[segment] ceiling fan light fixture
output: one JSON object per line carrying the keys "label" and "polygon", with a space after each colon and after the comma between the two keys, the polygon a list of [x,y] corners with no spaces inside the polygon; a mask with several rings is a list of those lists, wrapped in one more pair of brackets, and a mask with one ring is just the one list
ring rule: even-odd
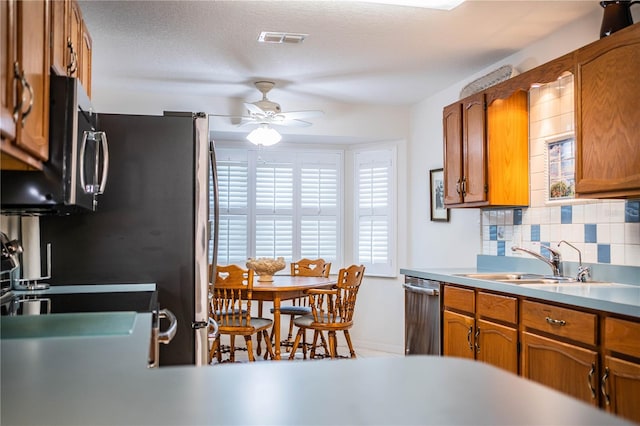
{"label": "ceiling fan light fixture", "polygon": [[256,145],[269,146],[274,145],[280,141],[282,137],[279,132],[278,132],[267,124],[262,124],[247,135],[247,140]]}

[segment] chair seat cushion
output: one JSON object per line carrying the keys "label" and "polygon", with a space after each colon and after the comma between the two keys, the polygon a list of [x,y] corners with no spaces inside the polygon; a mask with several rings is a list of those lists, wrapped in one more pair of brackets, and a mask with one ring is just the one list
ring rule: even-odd
{"label": "chair seat cushion", "polygon": [[[246,327],[247,325],[246,317],[239,318],[235,316],[232,321],[226,322],[222,317],[219,322],[219,327]],[[251,317],[251,326],[256,329],[261,329],[271,327],[274,322],[270,319],[254,317]]]}
{"label": "chair seat cushion", "polygon": [[[311,308],[307,306],[282,306],[280,309],[280,314],[283,315],[303,315],[310,314],[311,312]],[[270,311],[272,314],[274,311],[273,307]]]}
{"label": "chair seat cushion", "polygon": [[[314,319],[313,315],[309,314],[295,318],[293,322],[296,326],[300,327],[304,327],[308,328],[314,323]],[[321,323],[325,324],[329,323],[328,315],[324,315],[322,319],[321,318]],[[340,317],[335,318],[335,323],[340,323],[341,321]]]}

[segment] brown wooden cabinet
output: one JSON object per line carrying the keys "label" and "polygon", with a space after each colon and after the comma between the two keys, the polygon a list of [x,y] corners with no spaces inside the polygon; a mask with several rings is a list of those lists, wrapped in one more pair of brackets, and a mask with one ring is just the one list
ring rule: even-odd
{"label": "brown wooden cabinet", "polygon": [[90,97],[91,83],[91,64],[92,60],[91,49],[91,38],[76,0],[51,0],[52,16],[52,38],[51,61],[52,70],[58,75],[64,75],[78,78]]}
{"label": "brown wooden cabinet", "polygon": [[622,319],[607,317],[604,321],[604,362],[601,380],[601,390],[604,407],[608,411],[636,422],[640,423],[640,404],[638,404],[638,396],[640,392],[640,324]]}
{"label": "brown wooden cabinet", "polygon": [[91,86],[92,82],[91,78],[92,74],[92,40],[85,22],[82,20],[81,27],[80,48],[79,73],[78,77],[89,98],[91,98]]}
{"label": "brown wooden cabinet", "polygon": [[488,105],[485,92],[478,93],[444,108],[443,115],[444,136],[445,204],[449,207],[520,206],[529,205],[528,166],[528,100],[526,92],[518,90],[504,99],[495,99]]}
{"label": "brown wooden cabinet", "polygon": [[581,196],[593,198],[640,197],[640,110],[638,104],[640,97],[640,80],[637,75],[640,68],[640,23],[632,27],[576,51],[577,91],[576,95],[577,141],[577,161],[576,192]]}
{"label": "brown wooden cabinet", "polygon": [[[484,204],[486,200],[486,113],[486,106],[483,92],[466,98],[460,102],[444,109],[444,134],[445,204],[449,206],[467,205],[480,203]],[[459,108],[460,116],[456,115]]]}
{"label": "brown wooden cabinet", "polygon": [[1,151],[0,166],[6,170],[28,170],[41,169],[49,156],[49,87],[51,70],[60,75],[77,76],[90,96],[91,89],[92,41],[76,0],[3,0],[0,4],[0,28],[1,88],[0,119]]}
{"label": "brown wooden cabinet", "polygon": [[[1,145],[2,169],[40,169],[49,156],[48,134],[49,124],[49,77],[50,55],[50,2],[42,1],[15,1],[2,2],[3,20],[7,21],[7,39],[9,48],[2,51],[3,73],[3,123],[6,112],[12,111],[10,117],[14,124],[3,126]],[[15,133],[11,132],[11,126],[15,126]]]}
{"label": "brown wooden cabinet", "polygon": [[16,136],[16,125],[13,115],[15,106],[16,92],[16,85],[14,81],[14,68],[13,59],[16,55],[16,38],[15,1],[10,0],[0,2],[0,101],[0,133],[3,140],[15,140]]}
{"label": "brown wooden cabinet", "polygon": [[495,294],[482,291],[476,292],[471,289],[445,285],[444,290],[443,335],[443,355],[474,359],[485,362],[514,373],[518,374],[518,335],[515,323],[517,317],[516,310],[517,303],[515,298]]}
{"label": "brown wooden cabinet", "polygon": [[640,320],[615,317],[605,312],[593,311],[503,293],[499,293],[445,282],[443,288],[442,339],[444,356],[454,356],[482,361],[515,373],[604,409],[615,414],[640,423],[640,406],[638,400],[640,386]]}
{"label": "brown wooden cabinet", "polygon": [[597,390],[598,353],[594,350],[587,349],[555,339],[544,337],[528,332],[523,332],[521,337],[522,351],[522,376],[575,397],[595,406],[599,405]]}

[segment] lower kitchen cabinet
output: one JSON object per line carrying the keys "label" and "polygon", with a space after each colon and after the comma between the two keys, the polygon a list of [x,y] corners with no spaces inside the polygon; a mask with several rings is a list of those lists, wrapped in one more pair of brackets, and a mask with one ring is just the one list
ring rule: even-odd
{"label": "lower kitchen cabinet", "polygon": [[632,421],[640,423],[640,321],[634,318],[618,317],[606,312],[588,310],[571,306],[450,283],[443,283],[442,339],[442,355],[478,360],[522,376]]}
{"label": "lower kitchen cabinet", "polygon": [[[604,407],[608,411],[636,422],[640,423],[640,401],[638,395],[640,395],[640,323],[632,322],[618,318],[606,317],[604,321],[604,365],[600,384]],[[622,357],[628,358],[628,360],[622,359]]]}
{"label": "lower kitchen cabinet", "polygon": [[473,341],[474,325],[475,321],[473,317],[445,310],[443,314],[443,355],[450,356],[473,359],[475,355]]}
{"label": "lower kitchen cabinet", "polygon": [[509,327],[488,321],[478,319],[476,325],[476,359],[480,361],[488,363],[516,374],[518,373],[518,332],[515,328]]}
{"label": "lower kitchen cabinet", "polygon": [[516,314],[516,299],[481,291],[476,294],[474,290],[461,288],[453,286],[445,286],[444,293],[443,332],[443,355],[474,359],[485,362],[516,374],[518,373],[518,333],[516,328],[501,324],[495,321],[510,323],[515,322]]}
{"label": "lower kitchen cabinet", "polygon": [[529,332],[523,332],[521,336],[522,352],[522,376],[582,400],[594,406],[598,405],[597,383],[598,355],[596,351],[587,349],[567,343],[533,334]]}

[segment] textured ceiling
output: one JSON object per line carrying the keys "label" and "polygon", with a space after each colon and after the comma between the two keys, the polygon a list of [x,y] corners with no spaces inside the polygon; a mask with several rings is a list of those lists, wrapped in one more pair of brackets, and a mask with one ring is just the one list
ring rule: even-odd
{"label": "textured ceiling", "polygon": [[[565,25],[601,8],[597,1],[468,1],[451,11],[445,11],[347,1],[91,1],[79,2],[93,39],[93,100],[112,89],[164,93],[187,96],[206,96],[254,101],[261,96],[253,86],[255,80],[266,79],[278,83],[268,97],[280,103],[286,112],[288,101],[298,106],[313,105],[313,100],[354,104],[409,105],[418,102],[517,51]],[[256,40],[261,31],[303,32],[309,35],[302,44],[259,44]],[[215,114],[238,113],[216,106]],[[594,27],[594,40],[599,29]]]}

